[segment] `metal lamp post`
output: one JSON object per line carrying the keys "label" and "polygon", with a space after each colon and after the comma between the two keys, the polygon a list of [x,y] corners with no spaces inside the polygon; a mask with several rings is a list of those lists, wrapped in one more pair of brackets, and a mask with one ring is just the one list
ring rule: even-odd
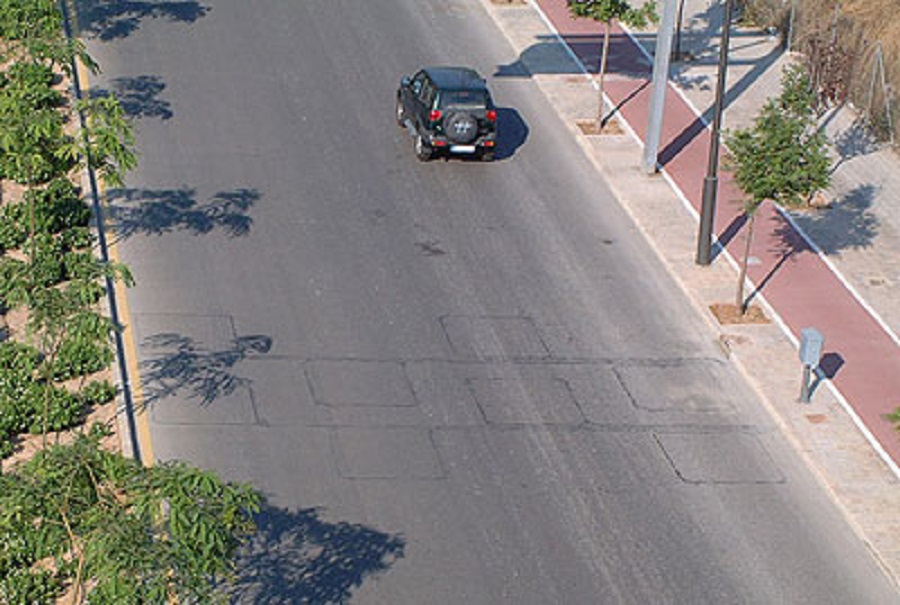
{"label": "metal lamp post", "polygon": [[709,265],[711,260],[712,234],[713,230],[718,182],[718,173],[720,133],[724,101],[724,90],[726,81],[733,0],[725,0],[725,10],[718,68],[718,76],[715,99],[715,110],[709,151],[708,170],[704,182],[699,231],[696,263],[700,265]]}

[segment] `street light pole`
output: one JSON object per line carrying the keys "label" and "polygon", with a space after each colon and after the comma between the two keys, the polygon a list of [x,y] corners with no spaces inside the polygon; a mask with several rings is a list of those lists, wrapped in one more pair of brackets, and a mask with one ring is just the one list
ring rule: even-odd
{"label": "street light pole", "polygon": [[711,261],[712,236],[714,221],[717,191],[720,135],[728,61],[728,56],[732,15],[733,0],[725,0],[725,9],[718,70],[718,75],[715,99],[715,110],[710,143],[707,175],[704,180],[696,261],[700,265],[709,265]]}
{"label": "street light pole", "polygon": [[661,135],[672,44],[672,39],[675,22],[677,0],[663,0],[662,21],[658,30],[652,77],[652,82],[646,142],[644,148],[642,164],[647,174],[655,174],[657,170],[658,151]]}

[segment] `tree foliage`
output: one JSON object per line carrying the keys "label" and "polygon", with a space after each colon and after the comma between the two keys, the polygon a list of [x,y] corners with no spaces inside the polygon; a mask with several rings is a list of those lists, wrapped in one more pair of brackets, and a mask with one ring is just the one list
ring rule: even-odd
{"label": "tree foliage", "polygon": [[751,127],[728,133],[726,141],[730,153],[725,167],[733,173],[735,181],[745,194],[744,209],[748,219],[748,231],[737,293],[737,304],[744,308],[743,291],[755,215],[762,202],[769,200],[785,207],[799,207],[807,204],[812,195],[830,183],[830,172],[826,138],[817,125],[814,109],[814,94],[805,70],[802,66],[787,67],[782,77],[782,90],[779,96],[771,99],[763,106]]}
{"label": "tree foliage", "polygon": [[260,496],[248,486],[225,482],[208,472],[177,462],[147,468],[100,446],[104,431],[96,426],[86,435],[79,435],[72,444],[50,446],[0,479],[0,603],[52,603],[65,593],[76,603],[98,604],[187,602],[208,603],[217,599],[215,583],[232,575],[236,550],[253,529],[253,515],[259,511]]}
{"label": "tree foliage", "polygon": [[604,24],[604,34],[599,72],[598,86],[599,90],[599,103],[597,121],[600,126],[605,125],[604,111],[604,82],[608,57],[612,22],[618,21],[635,28],[643,28],[658,22],[655,0],[650,0],[637,7],[630,4],[625,0],[574,0],[569,3],[569,10],[572,16],[578,18],[589,18]]}
{"label": "tree foliage", "polygon": [[133,149],[134,143],[134,136],[123,109],[115,97],[109,95],[78,101],[76,108],[85,118],[85,127],[80,130],[80,135],[70,152],[85,160],[89,168],[98,172],[99,176],[109,185],[120,186],[124,184],[124,175],[135,167],[137,162]]}
{"label": "tree foliage", "polygon": [[4,40],[6,53],[4,60],[16,60],[23,57],[40,62],[53,69],[60,69],[65,73],[70,74],[73,63],[76,58],[90,70],[96,72],[98,68],[80,40],[69,38],[63,35],[60,12],[56,0],[0,0],[0,39]]}

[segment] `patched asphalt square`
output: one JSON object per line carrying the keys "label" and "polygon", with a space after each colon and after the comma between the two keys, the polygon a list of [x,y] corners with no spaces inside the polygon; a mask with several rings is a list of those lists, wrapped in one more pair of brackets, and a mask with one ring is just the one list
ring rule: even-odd
{"label": "patched asphalt square", "polygon": [[784,482],[784,478],[764,446],[755,435],[735,432],[713,433],[657,433],[656,439],[676,473],[684,482],[695,484],[767,484]]}
{"label": "patched asphalt square", "polygon": [[628,394],[637,408],[652,412],[709,413],[734,411],[740,403],[736,398],[746,391],[736,373],[728,365],[712,360],[684,360],[665,364],[643,363],[615,365],[615,370]]}
{"label": "patched asphalt square", "polygon": [[585,420],[566,382],[553,376],[535,376],[474,378],[467,380],[473,396],[488,423],[493,424],[575,425],[582,424]]}
{"label": "patched asphalt square", "polygon": [[348,479],[437,479],[445,477],[445,473],[434,445],[430,433],[427,429],[410,428],[359,428],[343,427],[332,430],[332,448],[341,476]]}
{"label": "patched asphalt square", "polygon": [[541,337],[533,321],[529,317],[507,316],[446,316],[441,319],[442,326],[455,355],[463,358],[478,359],[545,359],[551,356],[548,347]]}
{"label": "patched asphalt square", "polygon": [[402,363],[390,361],[346,360],[313,360],[307,364],[305,370],[311,391],[317,404],[333,406],[376,406],[391,407],[416,405],[416,398]]}

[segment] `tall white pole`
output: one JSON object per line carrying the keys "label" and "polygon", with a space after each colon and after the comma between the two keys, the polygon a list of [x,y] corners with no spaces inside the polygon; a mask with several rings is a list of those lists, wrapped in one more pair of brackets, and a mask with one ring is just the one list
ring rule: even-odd
{"label": "tall white pole", "polygon": [[643,168],[649,174],[655,174],[657,170],[657,160],[662,128],[666,90],[668,79],[669,64],[672,51],[672,44],[678,4],[678,0],[664,0],[662,5],[663,11],[661,22],[658,29],[655,52],[646,142],[643,157]]}

